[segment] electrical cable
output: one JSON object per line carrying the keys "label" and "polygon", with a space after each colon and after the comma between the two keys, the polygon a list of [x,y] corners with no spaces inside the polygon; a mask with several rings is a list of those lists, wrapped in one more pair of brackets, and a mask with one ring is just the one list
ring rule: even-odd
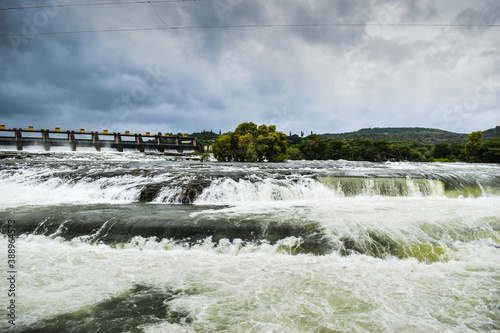
{"label": "electrical cable", "polygon": [[500,24],[415,24],[370,24],[362,23],[316,24],[266,24],[244,25],[225,25],[203,26],[196,26],[172,27],[165,23],[160,16],[160,20],[167,26],[165,27],[126,28],[112,29],[80,30],[70,31],[52,31],[44,32],[22,33],[4,33],[0,34],[0,37],[17,36],[53,35],[66,34],[96,33],[117,32],[143,31],[162,30],[195,30],[199,29],[203,30],[210,29],[233,29],[256,28],[268,28],[299,27],[309,28],[326,27],[369,27],[373,26],[380,27],[396,27],[435,28],[458,27],[500,27]]}
{"label": "electrical cable", "polygon": [[0,8],[0,11],[14,10],[31,9],[45,8],[64,7],[74,7],[93,6],[116,5],[144,4],[153,3],[163,3],[186,2],[190,2],[207,1],[205,0],[153,0],[149,1],[141,0],[136,1],[114,2],[88,3],[65,4],[49,5],[24,6],[12,7],[8,7]]}

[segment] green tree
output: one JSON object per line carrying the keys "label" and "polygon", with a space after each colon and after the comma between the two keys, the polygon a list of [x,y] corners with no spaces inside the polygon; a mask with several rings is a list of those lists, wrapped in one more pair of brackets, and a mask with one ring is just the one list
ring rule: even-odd
{"label": "green tree", "polygon": [[482,141],[484,134],[480,131],[476,131],[478,132],[473,132],[468,136],[468,140],[465,146],[465,153],[466,161],[474,163],[475,162],[481,162],[482,156],[482,151],[483,145]]}
{"label": "green tree", "polygon": [[410,147],[407,145],[397,144],[395,144],[391,146],[391,152],[390,157],[393,159],[401,161],[411,161],[412,159],[412,155]]}
{"label": "green tree", "polygon": [[287,145],[290,147],[295,145],[299,145],[302,141],[302,139],[297,134],[293,134],[293,135],[287,137]]}
{"label": "green tree", "polygon": [[342,158],[342,154],[343,142],[337,137],[332,139],[327,143],[326,152],[326,159],[337,160]]}
{"label": "green tree", "polygon": [[256,137],[258,157],[260,161],[265,159],[272,162],[276,162],[284,160],[282,155],[285,155],[288,149],[287,144],[287,138],[285,134],[281,132],[276,132],[276,126],[272,125],[268,127],[265,125],[260,125],[257,131],[257,139]]}
{"label": "green tree", "polygon": [[493,137],[487,140],[483,146],[483,161],[489,163],[500,163],[500,136],[496,136],[498,137]]}
{"label": "green tree", "polygon": [[349,143],[346,143],[342,145],[341,158],[341,159],[348,160],[354,160],[353,148],[352,147]]}
{"label": "green tree", "polygon": [[390,155],[390,148],[389,141],[385,140],[382,140],[374,142],[374,148],[376,152],[376,161],[385,161],[387,160],[389,155]]}
{"label": "green tree", "polygon": [[289,148],[288,153],[290,159],[293,160],[301,160],[302,158],[302,154],[299,148]]}
{"label": "green tree", "polygon": [[309,160],[321,160],[325,159],[326,144],[324,140],[320,136],[316,134],[312,134],[307,137],[301,145],[300,148],[304,159]]}
{"label": "green tree", "polygon": [[227,134],[223,134],[219,136],[219,137],[213,145],[212,149],[213,149],[214,156],[217,160],[222,161],[232,161],[234,157],[233,150],[231,142],[232,140],[231,135]]}
{"label": "green tree", "polygon": [[365,139],[357,139],[351,141],[350,144],[352,148],[353,160],[368,161],[374,161],[376,157],[376,152],[373,148],[373,141]]}
{"label": "green tree", "polygon": [[455,160],[464,161],[465,161],[465,144],[461,143],[451,143],[450,146],[450,151],[451,155]]}
{"label": "green tree", "polygon": [[255,136],[257,131],[257,126],[255,123],[251,122],[246,122],[238,125],[234,132],[236,135],[241,136],[248,134],[250,134],[253,136]]}
{"label": "green tree", "polygon": [[250,133],[248,133],[238,137],[237,149],[236,153],[235,160],[239,162],[256,162],[258,159],[257,152],[254,143],[254,136]]}
{"label": "green tree", "polygon": [[425,161],[425,159],[421,152],[419,150],[415,149],[410,149],[410,161],[415,161],[419,162],[421,161]]}
{"label": "green tree", "polygon": [[280,162],[287,158],[287,137],[284,133],[276,131],[276,126],[272,125],[269,126],[263,125],[258,126],[252,122],[247,122],[239,125],[234,132],[230,132],[220,136],[213,146],[213,151],[215,158],[220,161],[254,162],[259,161]]}
{"label": "green tree", "polygon": [[436,143],[433,150],[433,157],[436,158],[447,158],[451,153],[451,151],[449,145],[446,143]]}

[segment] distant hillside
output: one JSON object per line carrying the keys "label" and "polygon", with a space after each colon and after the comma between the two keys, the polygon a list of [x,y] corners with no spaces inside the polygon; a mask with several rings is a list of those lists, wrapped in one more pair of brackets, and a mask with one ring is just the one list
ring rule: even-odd
{"label": "distant hillside", "polygon": [[499,136],[500,136],[500,126],[496,126],[495,128],[492,128],[485,131],[483,131],[484,136],[483,141],[487,140],[492,137]]}
{"label": "distant hillside", "polygon": [[325,138],[329,138],[338,137],[342,139],[367,139],[376,141],[381,140],[395,141],[407,143],[412,142],[418,142],[428,144],[443,143],[441,142],[449,143],[453,142],[466,143],[468,134],[455,133],[453,132],[437,129],[416,127],[414,128],[404,128],[367,128],[352,132],[340,133],[334,134],[330,133],[321,135]]}
{"label": "distant hillside", "polygon": [[[374,128],[365,128],[354,132],[338,133],[331,133],[321,134],[322,137],[326,139],[335,137],[352,140],[357,139],[367,139],[375,141],[385,140],[406,143],[417,142],[426,144],[447,143],[466,143],[469,132],[465,134],[447,131],[439,129],[415,127],[381,128],[376,127]],[[216,140],[220,134],[210,131],[201,131],[190,135],[202,140]],[[483,141],[485,141],[492,137],[500,136],[500,125],[496,127],[483,131],[484,136]]]}
{"label": "distant hillside", "polygon": [[377,127],[373,128],[365,128],[354,132],[350,132],[334,134],[324,134],[321,136],[328,137],[338,137],[342,139],[355,135],[418,135],[439,134],[441,135],[458,134],[456,133],[438,129],[416,127],[412,128],[405,127],[399,128],[390,128],[392,127],[384,128],[380,128]]}
{"label": "distant hillside", "polygon": [[190,134],[190,136],[195,137],[200,140],[215,140],[218,138],[219,134],[217,134],[211,131],[210,132],[206,131],[201,131],[203,132],[197,132]]}

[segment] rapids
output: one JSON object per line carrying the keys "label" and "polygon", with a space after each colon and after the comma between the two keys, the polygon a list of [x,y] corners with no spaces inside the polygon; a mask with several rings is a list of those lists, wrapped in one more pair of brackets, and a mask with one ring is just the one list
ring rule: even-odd
{"label": "rapids", "polygon": [[[489,332],[500,329],[500,169],[499,165],[448,163],[379,163],[336,161],[294,161],[278,164],[225,163],[189,161],[157,154],[101,152],[24,152],[8,154],[0,163],[0,220],[2,228],[0,246],[7,255],[6,223],[11,219],[16,222],[17,318],[13,332],[115,332],[425,332]],[[7,329],[7,300],[0,306],[1,328]],[[2,261],[4,276],[8,270],[6,258]]]}

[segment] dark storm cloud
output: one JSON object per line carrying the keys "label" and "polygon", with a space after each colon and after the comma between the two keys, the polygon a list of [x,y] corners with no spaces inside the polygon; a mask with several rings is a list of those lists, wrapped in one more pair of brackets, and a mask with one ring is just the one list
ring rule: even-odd
{"label": "dark storm cloud", "polygon": [[[8,68],[3,71],[2,90],[9,97],[11,89],[25,94],[24,103],[30,103],[39,110],[45,107],[56,108],[58,103],[70,103],[83,108],[102,108],[104,103],[109,103],[109,94],[116,90],[114,85],[106,86],[107,81],[117,75],[117,70],[110,66],[108,61],[96,56],[89,57],[86,51],[88,46],[84,43],[75,43],[74,39],[67,36],[58,37],[52,39],[40,38],[31,40],[27,48],[21,52],[11,54]],[[16,111],[21,113],[29,112],[31,108],[27,107]],[[18,97],[10,96],[10,98],[20,99]]]}
{"label": "dark storm cloud", "polygon": [[471,25],[475,24],[480,25],[485,25],[496,24],[500,23],[500,3],[496,2],[492,2],[483,7],[479,8],[475,8],[471,7],[467,8],[460,12],[454,21],[455,24],[460,24],[466,26],[460,28],[461,31],[467,33],[478,33],[478,34],[487,29],[490,29],[490,27],[467,27],[466,25]]}
{"label": "dark storm cloud", "polygon": [[[276,25],[281,27],[266,27],[160,30],[0,37],[0,122],[13,127],[32,125],[49,128],[55,126],[98,129],[175,132],[206,130],[231,130],[242,121],[277,124],[282,131],[339,132],[374,126],[427,126],[462,131],[485,129],[500,122],[499,116],[490,117],[499,98],[495,82],[500,81],[498,28],[454,28],[384,27],[383,24],[414,23],[455,23],[466,24],[499,23],[499,5],[492,1],[412,1],[404,2],[373,0],[348,1],[276,0],[209,0],[196,2],[142,3],[135,4],[0,11],[0,32],[5,33],[145,28]],[[366,26],[318,27],[287,26],[306,24],[347,24],[370,23]],[[493,87],[477,97],[473,93],[484,80],[493,79]],[[33,4],[11,1],[1,5],[5,7]],[[62,0],[50,0],[43,3],[66,3]]]}

